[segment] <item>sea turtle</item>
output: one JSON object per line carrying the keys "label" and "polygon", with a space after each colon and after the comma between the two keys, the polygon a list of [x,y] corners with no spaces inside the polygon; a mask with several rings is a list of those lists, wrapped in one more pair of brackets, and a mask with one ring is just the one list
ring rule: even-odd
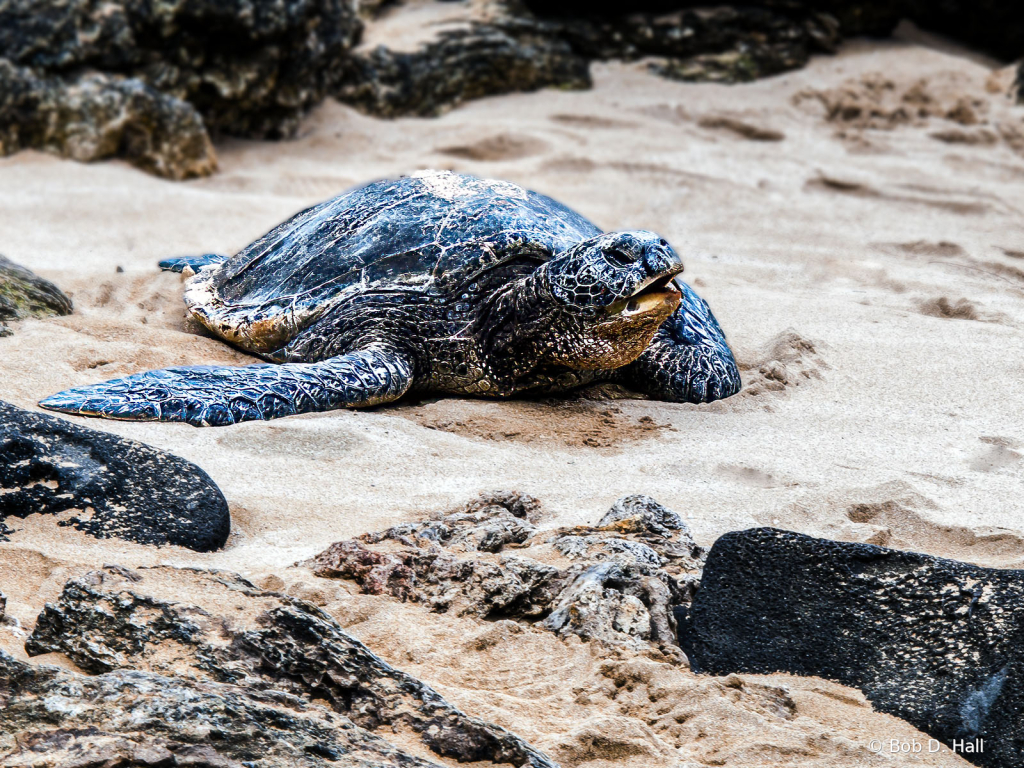
{"label": "sea turtle", "polygon": [[391,402],[414,390],[505,397],[528,391],[561,391],[598,381],[617,381],[661,400],[702,403],[734,394],[740,388],[740,375],[723,333],[706,303],[679,279],[684,264],[666,240],[649,231],[604,232],[582,216],[550,198],[510,183],[445,172],[429,171],[363,185],[297,214],[230,258],[209,255],[162,262],[164,268],[196,270],[183,295],[190,314],[219,338],[274,363],[242,367],[190,366],[144,372],[108,382],[66,390],[41,401],[42,407],[70,413],[121,419],[177,421],[206,426]]}

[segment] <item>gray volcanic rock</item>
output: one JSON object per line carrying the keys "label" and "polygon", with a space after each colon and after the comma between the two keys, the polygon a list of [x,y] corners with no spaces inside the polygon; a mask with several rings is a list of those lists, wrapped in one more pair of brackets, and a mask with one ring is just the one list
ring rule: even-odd
{"label": "gray volcanic rock", "polygon": [[638,564],[645,564],[665,570],[681,584],[693,588],[707,552],[694,542],[688,526],[678,514],[645,495],[631,495],[618,499],[594,528],[586,526],[560,530],[550,540],[560,552],[571,559],[584,559],[602,561],[625,555]]}
{"label": "gray volcanic rock", "polygon": [[422,547],[436,544],[452,551],[473,551],[500,552],[506,545],[523,543],[536,532],[535,523],[540,514],[541,507],[537,500],[527,495],[512,491],[499,491],[481,495],[454,512],[425,521],[402,524],[382,531],[363,534],[359,540],[375,544],[389,538],[408,546]]}
{"label": "gray volcanic rock", "polygon": [[679,532],[689,544],[693,545],[693,540],[688,526],[678,514],[662,505],[649,496],[637,494],[619,498],[598,523],[598,527],[617,525],[623,526],[624,530],[632,530],[638,532],[649,531],[664,538],[672,537],[674,532]]}
{"label": "gray volcanic rock", "polygon": [[438,768],[437,764],[411,756],[327,709],[281,691],[261,691],[232,685],[174,676],[122,670],[94,676],[79,675],[50,666],[37,667],[22,663],[0,650],[0,763],[6,768],[64,768],[70,766],[229,768]]}
{"label": "gray volcanic rock", "polygon": [[563,637],[572,634],[585,639],[595,639],[614,642],[616,632],[633,640],[633,647],[642,648],[641,642],[650,642],[666,650],[671,649],[677,632],[672,606],[685,600],[685,591],[665,573],[645,563],[631,562],[625,558],[611,558],[581,570],[571,569],[570,574],[575,576],[559,593],[549,607],[551,612],[540,625]]}
{"label": "gray volcanic rock", "polygon": [[825,677],[862,689],[876,709],[902,718],[946,744],[984,739],[984,752],[961,753],[976,764],[1002,768],[1024,764],[1024,571],[991,569],[950,560],[863,544],[834,542],[767,528],[724,534],[712,548],[688,619],[680,625],[680,635],[695,670],[714,674],[784,672]]}
{"label": "gray volcanic rock", "polygon": [[[619,500],[598,526],[582,526],[539,533],[527,518],[536,500],[507,492],[485,496],[449,514],[336,543],[309,562],[317,576],[355,581],[363,591],[423,604],[431,610],[488,619],[509,618],[533,622],[562,636],[574,635],[610,646],[624,646],[641,650],[652,645],[679,657],[673,607],[689,603],[705,553],[694,543],[680,518],[648,497],[634,496]],[[533,558],[559,555],[575,562],[563,569]],[[406,548],[371,546],[394,541]]]}
{"label": "gray volcanic rock", "polygon": [[34,513],[63,514],[58,525],[67,525],[100,538],[116,537],[144,544],[173,544],[199,551],[211,551],[223,546],[231,529],[228,506],[220,490],[203,470],[188,461],[137,442],[94,430],[51,416],[27,411],[0,401],[0,541],[11,530],[4,525],[4,518],[22,518]]}
{"label": "gray volcanic rock", "polygon": [[96,73],[61,76],[44,76],[27,67],[19,67],[0,57],[0,155],[7,155],[26,148],[41,149],[84,162],[113,157],[122,157],[138,167],[160,176],[176,179],[207,175],[216,169],[216,157],[202,120],[192,105],[156,90],[135,79]]}
{"label": "gray volcanic rock", "polygon": [[73,308],[71,300],[54,284],[37,276],[29,270],[14,263],[0,254],[0,336],[10,335],[10,331],[5,324],[6,321],[14,321],[32,317],[46,317],[72,314]]}
{"label": "gray volcanic rock", "polygon": [[335,93],[338,99],[371,114],[384,117],[395,117],[407,115],[434,116],[467,100],[511,92],[533,91],[546,87],[577,89],[590,87],[589,61],[573,52],[569,45],[552,33],[552,29],[530,18],[507,17],[488,23],[473,21],[464,29],[445,30],[413,52],[394,51],[381,45],[371,51],[354,53],[346,62]]}
{"label": "gray volcanic rock", "polygon": [[[280,701],[301,701],[310,711],[319,709],[309,701],[325,702],[335,715],[318,718],[334,724],[333,740],[358,738],[371,744],[383,743],[361,730],[410,729],[432,752],[464,762],[484,760],[534,768],[556,768],[555,764],[514,734],[459,711],[423,682],[390,666],[349,635],[325,613],[302,600],[259,589],[239,576],[224,572],[160,567],[131,571],[114,565],[66,583],[58,603],[46,606],[25,646],[30,655],[61,651],[83,668],[106,678],[116,670],[135,669],[135,674],[172,675],[238,686],[246,695]],[[186,593],[198,603],[179,602],[175,597]],[[401,763],[390,764],[427,765],[424,761]],[[331,759],[330,753],[312,752]]]}
{"label": "gray volcanic rock", "polygon": [[510,618],[536,618],[546,615],[553,601],[565,585],[566,577],[559,569],[522,557],[507,554],[496,561],[471,558],[460,559],[435,548],[379,552],[368,548],[356,539],[334,543],[311,562],[314,572],[321,577],[354,580],[366,594],[388,595],[404,601],[423,603],[432,611],[441,613],[452,612],[460,616],[470,615],[485,619]]}

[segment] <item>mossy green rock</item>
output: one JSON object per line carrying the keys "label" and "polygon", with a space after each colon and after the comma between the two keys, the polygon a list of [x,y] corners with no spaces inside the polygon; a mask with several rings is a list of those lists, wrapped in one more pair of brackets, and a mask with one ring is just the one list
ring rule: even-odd
{"label": "mossy green rock", "polygon": [[4,321],[19,320],[30,317],[43,317],[72,314],[73,309],[72,302],[58,287],[0,255],[0,336],[10,335],[10,331]]}

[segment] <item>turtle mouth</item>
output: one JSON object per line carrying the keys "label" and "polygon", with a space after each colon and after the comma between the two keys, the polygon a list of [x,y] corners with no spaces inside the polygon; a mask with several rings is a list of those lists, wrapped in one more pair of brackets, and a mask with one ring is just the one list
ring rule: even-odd
{"label": "turtle mouth", "polygon": [[665,275],[641,285],[635,292],[625,299],[616,302],[608,307],[608,313],[625,317],[646,314],[654,312],[669,314],[681,303],[681,290],[673,283],[675,275]]}

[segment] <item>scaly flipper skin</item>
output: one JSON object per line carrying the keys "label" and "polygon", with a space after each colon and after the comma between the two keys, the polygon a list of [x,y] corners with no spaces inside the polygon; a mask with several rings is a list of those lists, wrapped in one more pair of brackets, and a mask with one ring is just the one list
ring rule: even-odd
{"label": "scaly flipper skin", "polygon": [[707,304],[681,279],[674,281],[683,294],[680,306],[659,329],[653,340],[639,358],[622,369],[622,382],[657,399],[678,402],[705,403],[731,396],[741,389],[741,380],[736,362],[723,332]]}
{"label": "scaly flipper skin", "polygon": [[128,420],[180,421],[196,426],[224,426],[244,421],[272,419],[302,413],[381,404],[401,397],[412,384],[412,363],[393,349],[382,344],[373,344],[349,354],[314,363],[262,364],[242,367],[210,366],[177,367],[141,373],[103,383],[66,390],[39,402],[43,408],[74,414]]}

